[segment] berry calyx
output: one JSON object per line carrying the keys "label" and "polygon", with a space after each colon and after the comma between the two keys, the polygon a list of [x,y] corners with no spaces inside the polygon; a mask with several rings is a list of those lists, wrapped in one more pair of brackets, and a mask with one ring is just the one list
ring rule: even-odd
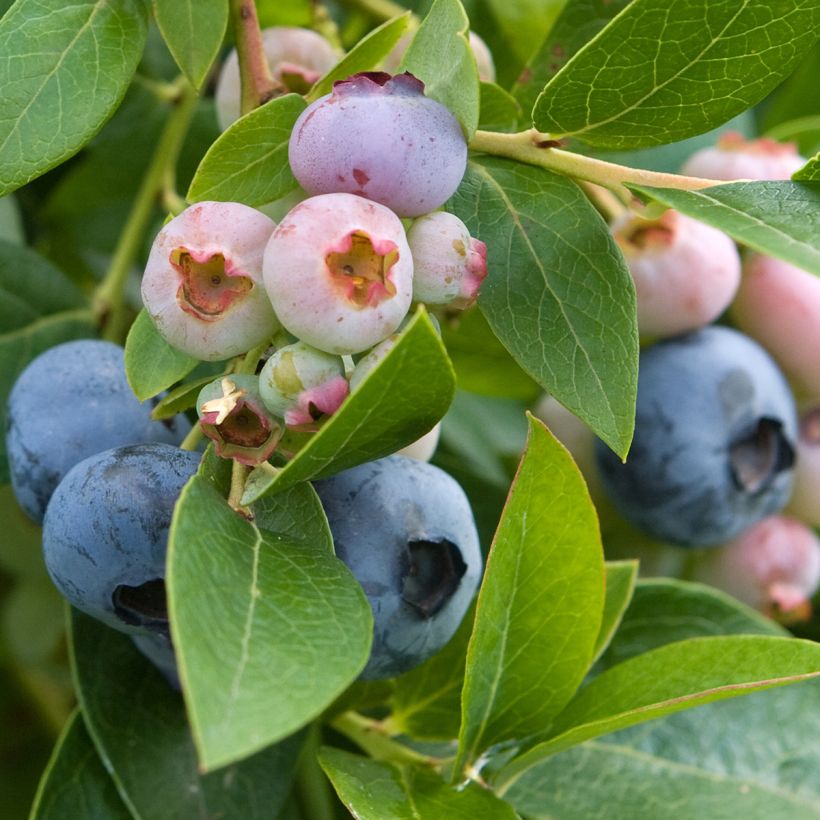
{"label": "berry calyx", "polygon": [[259,391],[259,378],[245,374],[221,378],[202,388],[197,401],[197,410],[203,432],[214,441],[217,455],[224,458],[231,458],[244,465],[255,466],[265,461],[273,454],[284,428],[266,409]]}

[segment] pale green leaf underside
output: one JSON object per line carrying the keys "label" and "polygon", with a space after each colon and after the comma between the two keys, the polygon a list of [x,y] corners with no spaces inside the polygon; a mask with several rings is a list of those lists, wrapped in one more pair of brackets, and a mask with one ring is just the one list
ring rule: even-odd
{"label": "pale green leaf underside", "polygon": [[[774,687],[820,677],[820,645],[809,641],[771,636],[719,636],[685,640],[665,645],[614,666],[587,685],[558,717],[550,732],[553,737],[529,750],[511,765],[519,773],[552,755],[590,739],[689,708]],[[499,777],[502,783],[505,779],[503,770]]]}
{"label": "pale green leaf underside", "polygon": [[569,61],[547,85],[535,103],[533,118],[536,128],[558,138],[569,134],[597,146],[615,149],[634,148],[682,140],[713,128],[763,99],[795,66],[817,39],[820,7],[814,0],[635,0]]}
{"label": "pale green leaf underside", "polygon": [[461,187],[448,205],[487,246],[488,276],[479,295],[479,304],[495,334],[527,373],[588,425],[619,455],[625,456],[632,438],[637,387],[638,339],[633,280],[606,225],[578,187],[570,180],[540,169],[530,168],[509,160],[480,156],[470,163]]}
{"label": "pale green leaf underside", "polygon": [[288,144],[292,127],[305,107],[304,99],[298,94],[288,94],[274,99],[237,120],[214,142],[200,163],[187,193],[187,201],[194,202],[210,200],[239,202],[252,207],[268,203],[282,197],[298,186],[288,163]]}
{"label": "pale green leaf underside", "polygon": [[380,363],[346,399],[340,408],[285,467],[277,471],[268,465],[256,468],[249,477],[241,503],[250,504],[269,492],[278,492],[301,481],[324,477],[359,464],[385,456],[411,443],[428,431],[443,417],[453,397],[455,377],[440,338],[422,308],[402,332],[400,339]]}
{"label": "pale green leaf underside", "polygon": [[0,21],[0,88],[2,92],[2,115],[0,119],[0,195],[18,188],[76,153],[101,127],[115,109],[124,95],[140,57],[146,36],[146,9],[141,0],[74,0],[68,4],[60,0],[27,0],[16,3]]}
{"label": "pale green leaf underside", "polygon": [[320,753],[319,760],[341,800],[358,820],[463,820],[515,820],[516,814],[510,806],[497,798],[488,790],[474,784],[458,790],[449,786],[431,770],[401,766],[366,758],[326,746]]}
{"label": "pale green leaf underside", "polygon": [[597,518],[583,479],[568,453],[540,422],[531,417],[529,439],[489,554],[477,605],[475,623],[469,645],[462,701],[462,719],[456,768],[473,761],[487,748],[502,741],[520,738],[546,728],[571,699],[590,665],[601,622],[604,600],[604,564]]}
{"label": "pale green leaf underside", "polygon": [[695,191],[688,191],[628,185],[637,193],[673,208],[723,231],[740,243],[760,252],[777,257],[820,276],[820,184],[784,181],[736,182]]}
{"label": "pale green leaf underside", "polygon": [[193,370],[198,360],[173,347],[159,334],[146,310],[142,309],[128,332],[125,347],[125,371],[129,384],[137,397],[141,401],[154,396],[171,386]]}
{"label": "pale green leaf underside", "polygon": [[[186,486],[178,502],[171,528],[167,577],[170,622],[194,738],[201,765],[206,771],[239,760],[291,734],[317,715],[354,680],[367,661],[372,635],[372,613],[363,592],[347,568],[321,545],[286,540],[235,513],[205,477],[195,476]],[[277,496],[269,503],[281,503]]]}
{"label": "pale green leaf underside", "polygon": [[228,3],[224,0],[153,0],[155,18],[167,45],[178,65],[195,88],[199,89],[207,77],[210,68],[218,54],[227,28],[228,18]]}

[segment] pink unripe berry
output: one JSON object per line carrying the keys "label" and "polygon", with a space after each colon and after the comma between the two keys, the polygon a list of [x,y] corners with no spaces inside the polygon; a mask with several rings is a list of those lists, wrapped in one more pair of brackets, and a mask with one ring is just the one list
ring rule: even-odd
{"label": "pink unripe berry", "polygon": [[319,350],[340,355],[358,353],[378,343],[396,330],[407,313],[412,299],[413,262],[402,223],[395,214],[383,206],[351,194],[339,193],[313,197],[302,202],[288,213],[272,235],[264,254],[264,281],[278,318],[290,333]]}
{"label": "pink unripe berry", "polygon": [[317,100],[304,111],[294,125],[289,144],[289,158],[293,174],[305,190],[312,194],[347,192],[379,202],[403,217],[419,216],[439,208],[457,190],[466,169],[467,143],[458,121],[446,107],[424,95],[422,82],[407,73],[393,77],[385,73],[372,72],[359,74],[334,84],[332,93]]}
{"label": "pink unripe berry", "polygon": [[298,342],[277,350],[266,362],[259,376],[261,396],[267,408],[273,413],[284,418],[288,426],[314,425],[319,419],[335,412],[347,396],[349,389],[341,357],[322,352],[302,342]]}
{"label": "pink unripe berry", "polygon": [[798,390],[820,397],[820,370],[817,353],[820,348],[820,278],[781,260],[757,254],[750,254],[744,261],[742,282],[731,309],[731,316],[739,328],[762,344],[777,361]]}
{"label": "pink unripe berry", "polygon": [[792,143],[779,143],[771,139],[763,138],[747,140],[738,132],[728,132],[719,139],[716,146],[704,148],[692,155],[683,165],[681,174],[722,181],[741,180],[786,180],[807,161],[797,153],[796,146]]}
{"label": "pink unripe berry", "polygon": [[802,413],[800,421],[800,432],[796,447],[796,457],[793,492],[787,508],[788,513],[806,524],[820,528],[820,407],[816,405]]}
{"label": "pink unripe berry", "polygon": [[435,212],[416,219],[406,234],[413,258],[414,266],[413,293],[414,299],[430,304],[462,309],[467,307],[475,301],[481,284],[487,275],[486,256],[486,245],[479,240],[472,238],[465,224],[455,215],[445,212]]}
{"label": "pink unripe berry", "polygon": [[242,204],[229,202],[202,202],[188,208],[162,228],[152,245],[142,282],[142,300],[159,333],[173,346],[201,360],[220,360],[243,353],[266,340],[279,326],[262,282],[262,260],[265,247],[275,226],[274,222],[259,212]]}
{"label": "pink unripe berry", "polygon": [[203,432],[214,441],[217,454],[224,458],[231,458],[244,465],[253,466],[266,461],[273,453],[282,435],[284,427],[264,406],[259,390],[259,378],[252,375],[231,375],[216,380],[202,389],[197,400],[197,410]]}
{"label": "pink unripe berry", "polygon": [[773,617],[789,622],[805,619],[811,614],[810,599],[820,583],[820,542],[812,530],[796,520],[783,516],[772,516],[762,520],[724,546],[706,552],[697,564],[694,574],[695,579],[718,587],[751,606]]}
{"label": "pink unripe berry", "polygon": [[717,318],[731,303],[740,282],[741,262],[734,242],[723,232],[669,209],[657,220],[648,221],[636,216],[626,215],[612,225],[613,234],[623,253],[635,283],[639,331],[643,337],[669,337],[705,326]]}
{"label": "pink unripe berry", "polygon": [[[306,93],[316,81],[338,62],[340,55],[326,39],[314,31],[295,27],[279,26],[262,30],[263,49],[273,78],[288,90],[299,93]],[[240,72],[237,52],[233,48],[223,65],[218,79],[215,96],[217,118],[221,129],[225,131],[240,115]]]}

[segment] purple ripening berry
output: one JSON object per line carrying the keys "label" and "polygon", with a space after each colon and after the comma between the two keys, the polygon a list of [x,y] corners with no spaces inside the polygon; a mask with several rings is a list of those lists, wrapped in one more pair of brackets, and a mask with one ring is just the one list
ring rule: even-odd
{"label": "purple ripening berry", "polygon": [[271,237],[264,255],[264,281],[277,315],[283,326],[296,337],[319,350],[339,355],[358,353],[378,343],[396,330],[409,310],[412,297],[413,262],[401,220],[386,207],[351,194],[337,193],[314,197],[301,202],[286,215]]}
{"label": "purple ripening berry", "polygon": [[262,283],[262,262],[265,246],[275,226],[273,221],[255,209],[234,202],[202,202],[188,208],[162,228],[152,246],[142,283],[142,299],[158,331],[171,345],[201,360],[220,360],[243,353],[264,341],[278,329],[276,318]]}
{"label": "purple ripening berry", "polygon": [[346,191],[384,204],[403,217],[419,216],[439,208],[457,190],[466,169],[467,143],[458,121],[446,107],[424,95],[424,84],[409,73],[393,76],[380,72],[360,73],[334,84],[332,93],[321,98],[307,108],[294,125],[289,145],[289,159],[294,176],[311,195]]}

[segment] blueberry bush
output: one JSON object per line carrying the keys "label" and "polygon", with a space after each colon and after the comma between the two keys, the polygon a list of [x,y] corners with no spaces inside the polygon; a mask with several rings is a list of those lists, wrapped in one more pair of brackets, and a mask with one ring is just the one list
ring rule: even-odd
{"label": "blueberry bush", "polygon": [[215,0],[0,0],[0,375],[5,436],[0,446],[0,803],[4,819],[402,820],[820,819],[820,388],[820,87],[820,1],[808,0]]}

